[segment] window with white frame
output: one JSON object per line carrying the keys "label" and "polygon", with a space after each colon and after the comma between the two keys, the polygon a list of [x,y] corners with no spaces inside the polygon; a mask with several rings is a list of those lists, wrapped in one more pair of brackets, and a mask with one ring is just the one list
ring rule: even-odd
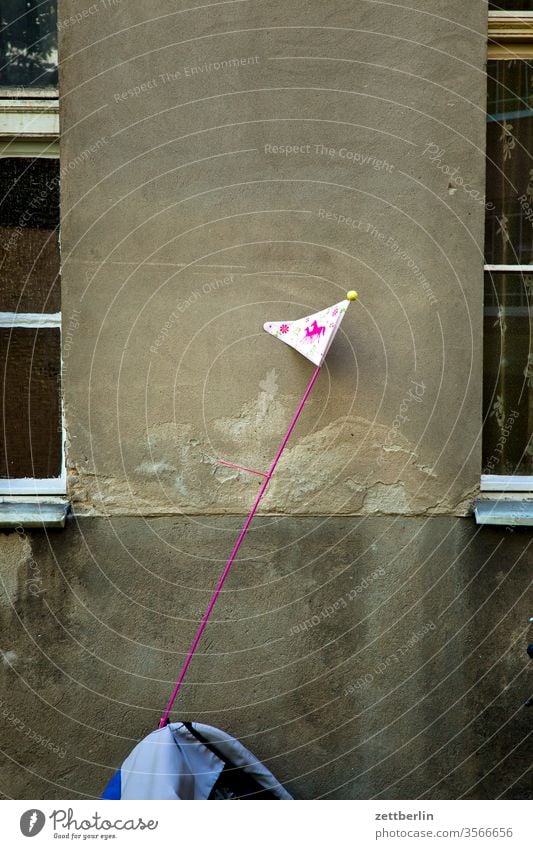
{"label": "window with white frame", "polygon": [[532,334],[533,274],[533,2],[505,2],[489,3],[489,54],[487,68],[487,92],[488,96],[484,324],[484,414],[482,491],[533,491],[533,353]]}
{"label": "window with white frame", "polygon": [[57,495],[65,492],[64,440],[61,401],[60,371],[59,190],[56,2],[37,0],[2,0],[0,11],[0,350],[1,375],[0,420],[0,496]]}

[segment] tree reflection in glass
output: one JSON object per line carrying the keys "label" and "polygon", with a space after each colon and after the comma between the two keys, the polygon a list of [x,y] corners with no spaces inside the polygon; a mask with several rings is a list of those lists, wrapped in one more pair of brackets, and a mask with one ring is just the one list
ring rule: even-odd
{"label": "tree reflection in glass", "polygon": [[57,67],[57,2],[48,0],[1,0],[0,9],[0,87],[34,87],[38,88],[57,87],[58,78]]}

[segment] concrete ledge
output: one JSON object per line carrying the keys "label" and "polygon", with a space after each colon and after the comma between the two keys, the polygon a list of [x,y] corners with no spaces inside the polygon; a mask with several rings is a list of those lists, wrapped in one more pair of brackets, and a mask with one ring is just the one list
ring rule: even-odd
{"label": "concrete ledge", "polygon": [[0,527],[7,528],[12,528],[20,526],[27,528],[52,527],[64,527],[66,518],[70,505],[68,500],[51,498],[44,500],[36,498],[21,500],[11,499],[0,500]]}

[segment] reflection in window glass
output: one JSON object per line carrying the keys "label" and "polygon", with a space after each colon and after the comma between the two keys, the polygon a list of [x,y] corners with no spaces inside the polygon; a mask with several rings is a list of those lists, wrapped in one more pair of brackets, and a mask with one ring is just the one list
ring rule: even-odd
{"label": "reflection in window glass", "polygon": [[58,80],[57,67],[57,2],[49,0],[1,0],[0,9],[0,86],[45,87],[57,87]]}
{"label": "reflection in window glass", "polygon": [[483,473],[497,475],[533,475],[533,206],[533,68],[527,60],[516,60],[488,62],[487,199],[485,254],[488,265],[531,266],[531,273],[525,270],[487,272],[485,282],[484,327],[484,402]]}
{"label": "reflection in window glass", "polygon": [[533,262],[533,66],[525,60],[499,61],[488,61],[487,170],[486,262],[492,264],[528,264]]}
{"label": "reflection in window glass", "polygon": [[57,478],[61,475],[62,453],[62,429],[60,399],[60,334],[58,329],[45,329],[16,328],[0,330],[0,360],[2,364],[0,406],[0,478]]}

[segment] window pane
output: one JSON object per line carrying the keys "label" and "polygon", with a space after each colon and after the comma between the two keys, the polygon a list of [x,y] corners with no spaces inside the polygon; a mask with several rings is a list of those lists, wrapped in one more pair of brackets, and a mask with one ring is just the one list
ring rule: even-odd
{"label": "window pane", "polygon": [[483,474],[520,475],[533,475],[533,351],[532,338],[533,270],[530,276],[519,272],[507,273],[486,273],[485,286],[484,331],[484,413]]}
{"label": "window pane", "polygon": [[487,209],[486,226],[486,262],[490,264],[529,264],[533,261],[533,68],[529,62],[521,60],[507,61],[488,61],[487,185],[486,190]]}
{"label": "window pane", "polygon": [[59,220],[59,160],[0,158],[0,312],[59,312],[60,306],[58,224]]}
{"label": "window pane", "polygon": [[0,227],[16,227],[27,223],[32,227],[54,229],[59,223],[59,164],[57,159],[34,158],[0,158]]}
{"label": "window pane", "polygon": [[2,0],[0,10],[0,86],[57,87],[58,80],[57,67],[57,3],[49,0]]}
{"label": "window pane", "polygon": [[44,329],[17,328],[10,330],[0,328],[0,360],[2,367],[0,383],[2,391],[0,405],[0,430],[1,438],[0,477],[17,478],[21,477],[42,478],[59,477],[61,472],[62,442],[60,400],[60,334],[58,329]]}
{"label": "window pane", "polygon": [[533,0],[493,0],[495,1],[489,0],[489,10],[494,11],[533,11]]}

